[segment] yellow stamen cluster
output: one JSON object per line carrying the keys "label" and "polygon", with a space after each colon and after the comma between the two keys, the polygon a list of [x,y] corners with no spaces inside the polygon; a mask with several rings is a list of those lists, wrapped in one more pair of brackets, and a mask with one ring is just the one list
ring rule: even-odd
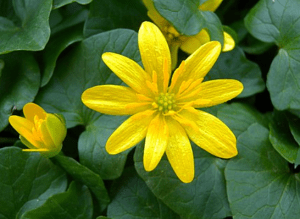
{"label": "yellow stamen cluster", "polygon": [[169,112],[170,111],[174,111],[177,105],[176,104],[175,97],[174,99],[174,94],[164,93],[160,93],[158,97],[154,98],[156,99],[156,103],[159,111],[165,114]]}
{"label": "yellow stamen cluster", "polygon": [[46,120],[40,119],[36,114],[34,117],[34,127],[32,129],[33,136],[34,136],[36,140],[41,142],[42,140],[42,135],[43,137],[41,129],[42,123]]}

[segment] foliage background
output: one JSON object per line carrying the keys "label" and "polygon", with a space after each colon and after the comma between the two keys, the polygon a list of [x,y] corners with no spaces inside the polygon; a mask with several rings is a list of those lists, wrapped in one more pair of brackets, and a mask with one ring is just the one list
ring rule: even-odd
{"label": "foliage background", "polygon": [[[222,53],[206,79],[231,78],[240,80],[245,88],[239,97],[228,103],[205,110],[215,115],[228,125],[237,137],[238,156],[230,160],[219,159],[193,145],[195,161],[195,180],[187,185],[179,181],[165,157],[153,172],[145,172],[142,163],[143,141],[135,149],[113,156],[107,154],[104,147],[108,137],[127,117],[109,116],[95,112],[85,107],[79,98],[85,89],[100,84],[118,84],[122,83],[105,65],[101,59],[101,54],[110,50],[133,59],[142,65],[137,45],[137,31],[142,21],[149,20],[146,9],[140,0],[52,0],[0,0],[0,181],[0,219],[20,218],[24,219],[57,218],[83,219],[98,218],[282,218],[295,219],[300,218],[300,181],[299,176],[300,146],[300,45],[300,0],[269,0],[249,1],[225,0],[215,13],[198,11],[198,5],[206,0],[154,0],[155,7],[181,34],[194,35],[203,28],[208,28],[212,39],[222,41],[222,27],[236,39],[236,47],[232,52]],[[51,159],[45,159],[38,154],[20,152],[24,147],[18,140],[18,135],[8,124],[8,117],[13,114],[22,115],[22,108],[28,102],[34,102],[42,106],[47,112],[63,114],[67,122],[68,132],[63,149],[64,154]],[[178,59],[185,59],[188,55],[180,51]]]}

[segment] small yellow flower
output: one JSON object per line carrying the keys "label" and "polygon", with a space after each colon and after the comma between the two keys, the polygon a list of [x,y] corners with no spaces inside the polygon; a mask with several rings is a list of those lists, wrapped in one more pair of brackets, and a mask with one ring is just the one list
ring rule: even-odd
{"label": "small yellow flower", "polygon": [[[176,68],[178,56],[178,50],[179,48],[185,52],[191,54],[195,51],[202,45],[210,41],[210,37],[206,29],[202,29],[199,33],[193,36],[189,36],[181,35],[166,19],[161,16],[155,8],[152,0],[143,0],[145,5],[148,10],[148,15],[157,26],[159,27],[166,38],[170,48],[172,61],[172,69]],[[221,4],[222,0],[208,0],[200,5],[199,9],[203,11],[215,11],[218,7]],[[227,32],[223,31],[224,41],[224,45],[222,49],[223,52],[231,51],[235,46],[235,42],[231,36]]]}
{"label": "small yellow flower", "polygon": [[146,137],[145,144],[143,162],[146,171],[151,171],[156,167],[165,152],[170,163],[177,176],[185,183],[191,182],[194,177],[194,160],[189,138],[202,148],[212,154],[222,158],[231,158],[237,154],[236,143],[236,138],[229,128],[217,118],[203,111],[198,110],[194,108],[206,107],[222,103],[231,99],[241,93],[243,86],[239,81],[230,79],[201,82],[217,59],[221,50],[221,43],[213,41],[202,46],[186,60],[182,62],[178,69],[174,73],[169,87],[171,75],[171,58],[167,42],[157,26],[149,22],[143,22],[138,34],[138,43],[144,69],[134,61],[124,56],[110,52],[102,54],[102,59],[113,72],[129,86],[107,85],[96,86],[88,89],[82,94],[82,100],[85,105],[92,109],[102,113],[114,115],[132,115],[107,139],[106,149],[109,154],[117,154],[134,146]]}
{"label": "small yellow flower", "polygon": [[23,151],[34,152],[40,152],[44,156],[49,158],[54,156],[58,154],[61,150],[63,141],[66,136],[67,131],[64,119],[61,115],[46,113],[41,107],[33,103],[28,103],[24,106],[23,111],[25,118],[23,117],[13,115],[9,117],[9,122],[14,129],[20,134],[20,141],[30,149],[23,149]]}

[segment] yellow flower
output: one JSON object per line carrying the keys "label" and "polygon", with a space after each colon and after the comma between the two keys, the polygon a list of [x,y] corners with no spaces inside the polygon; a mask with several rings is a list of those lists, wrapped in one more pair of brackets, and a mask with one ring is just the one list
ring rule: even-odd
{"label": "yellow flower", "polygon": [[82,101],[88,107],[102,113],[114,115],[132,115],[107,139],[106,149],[109,154],[117,154],[134,146],[146,137],[145,144],[143,162],[146,171],[151,171],[156,167],[165,152],[170,163],[177,176],[185,183],[191,182],[194,177],[194,160],[189,138],[202,148],[212,154],[222,158],[231,158],[237,154],[235,136],[225,124],[215,117],[203,111],[197,110],[195,108],[211,106],[225,102],[237,96],[243,90],[243,86],[238,80],[214,80],[201,83],[203,79],[215,62],[220,54],[221,46],[219,42],[213,41],[202,46],[186,60],[182,62],[180,66],[174,73],[169,87],[171,75],[171,58],[167,42],[157,26],[149,22],[143,22],[138,34],[138,43],[144,69],[134,61],[124,56],[110,52],[102,54],[102,59],[113,72],[129,86],[107,85],[96,86],[88,89],[82,94]]}
{"label": "yellow flower", "polygon": [[23,111],[25,118],[23,117],[13,115],[9,117],[9,121],[12,127],[20,134],[20,141],[30,149],[23,149],[23,151],[32,152],[40,152],[43,156],[48,157],[52,157],[56,155],[60,152],[62,147],[62,143],[66,135],[67,130],[64,119],[61,115],[46,113],[43,108],[33,103],[28,103],[24,106]]}
{"label": "yellow flower", "polygon": [[[157,26],[159,27],[166,38],[168,43],[170,47],[172,62],[172,69],[176,68],[178,56],[178,50],[179,48],[185,52],[191,54],[195,51],[202,45],[210,41],[210,37],[206,29],[202,29],[199,33],[193,36],[189,36],[181,35],[166,19],[161,16],[155,8],[152,0],[143,0],[145,5],[148,10],[148,15]],[[208,0],[198,7],[203,11],[215,11],[222,1],[223,0]],[[231,36],[227,32],[223,31],[224,41],[224,45],[222,49],[223,52],[231,51],[235,46],[235,42]]]}

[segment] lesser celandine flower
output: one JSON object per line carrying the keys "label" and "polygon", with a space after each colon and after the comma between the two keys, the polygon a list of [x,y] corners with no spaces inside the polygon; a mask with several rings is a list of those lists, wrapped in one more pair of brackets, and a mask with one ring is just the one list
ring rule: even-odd
{"label": "lesser celandine flower", "polygon": [[217,118],[203,111],[198,110],[194,108],[206,107],[222,103],[235,97],[243,90],[243,86],[238,80],[217,80],[201,82],[216,61],[221,51],[221,46],[219,42],[213,41],[202,46],[186,60],[182,62],[178,69],[174,73],[169,87],[171,72],[171,58],[167,42],[157,26],[149,22],[143,22],[138,34],[138,43],[144,69],[131,59],[115,53],[104,53],[101,58],[111,70],[129,86],[107,85],[96,86],[88,89],[82,94],[82,102],[90,108],[102,113],[114,115],[131,115],[109,138],[106,144],[106,151],[111,154],[117,154],[132,147],[146,137],[145,144],[143,162],[146,171],[151,171],[156,167],[165,152],[170,163],[177,176],[184,182],[191,182],[194,177],[194,163],[193,154],[189,138],[199,146],[213,155],[223,158],[231,158],[237,154],[236,139],[234,135],[226,125]]}
{"label": "lesser celandine flower", "polygon": [[[143,0],[145,5],[148,10],[148,15],[157,26],[159,27],[166,38],[170,48],[171,53],[172,65],[173,70],[176,66],[177,62],[178,50],[179,48],[185,52],[191,54],[195,51],[202,45],[210,41],[210,37],[206,29],[202,29],[199,33],[193,36],[189,36],[181,35],[166,19],[161,16],[155,8],[152,0]],[[203,11],[215,11],[223,0],[208,0],[200,5],[199,9]],[[228,33],[224,31],[223,33],[224,39],[224,45],[222,49],[223,52],[231,51],[235,47],[235,43],[232,37]]]}
{"label": "lesser celandine flower", "polygon": [[48,157],[52,157],[56,155],[60,152],[62,147],[62,143],[66,135],[67,130],[64,119],[61,115],[46,113],[43,108],[33,103],[28,103],[24,106],[23,111],[25,118],[23,117],[13,115],[9,117],[9,121],[12,127],[20,134],[20,141],[30,149],[23,149],[23,151],[32,152],[40,152],[43,156]]}

